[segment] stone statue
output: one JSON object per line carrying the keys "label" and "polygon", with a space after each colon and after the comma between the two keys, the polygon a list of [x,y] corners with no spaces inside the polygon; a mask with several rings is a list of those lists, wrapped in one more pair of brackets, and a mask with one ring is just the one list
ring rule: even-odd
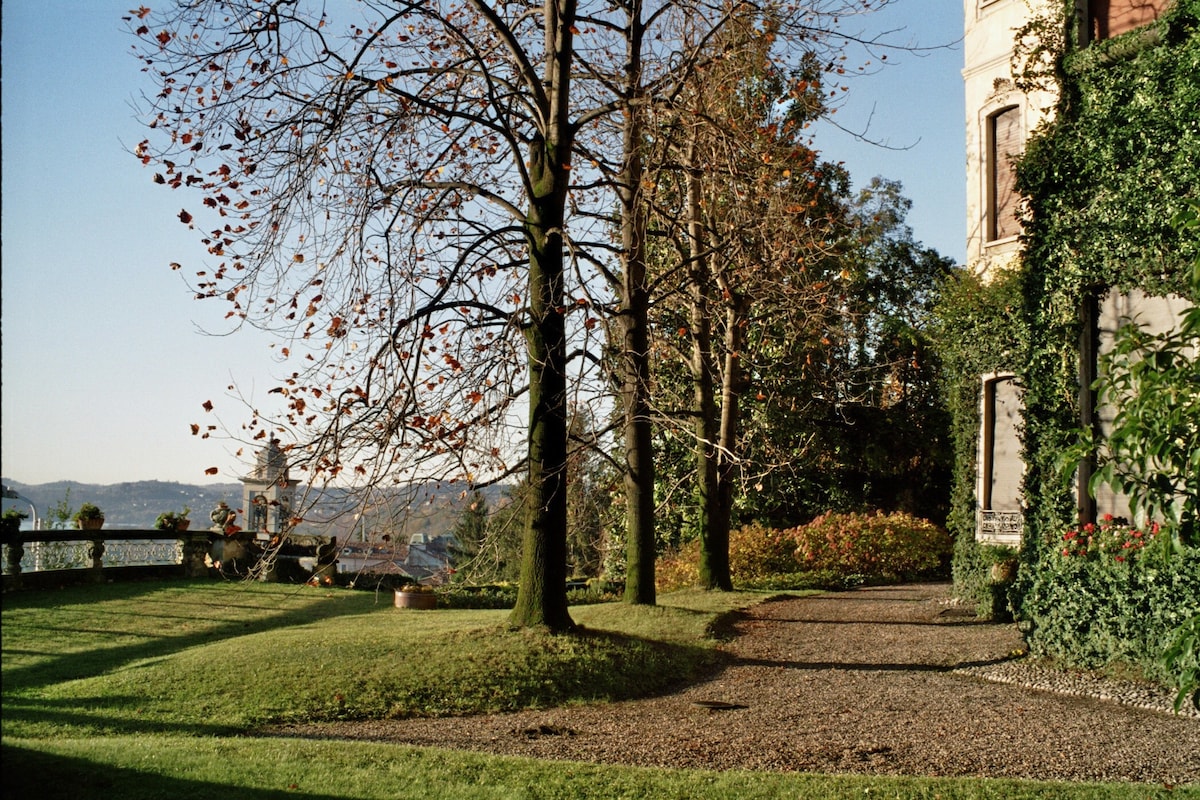
{"label": "stone statue", "polygon": [[210,514],[210,518],[213,524],[212,530],[220,532],[224,534],[228,527],[232,525],[236,516],[236,512],[228,506],[226,502],[222,500],[218,505]]}

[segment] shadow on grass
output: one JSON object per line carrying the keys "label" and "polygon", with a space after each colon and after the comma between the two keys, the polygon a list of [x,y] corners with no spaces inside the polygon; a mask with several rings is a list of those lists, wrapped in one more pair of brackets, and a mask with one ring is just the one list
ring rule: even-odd
{"label": "shadow on grass", "polygon": [[[6,709],[9,694],[38,689],[66,681],[101,675],[139,661],[165,657],[202,644],[339,617],[371,613],[377,608],[349,594],[337,603],[309,603],[299,608],[270,613],[270,601],[257,604],[205,603],[206,597],[199,593],[195,601],[154,596],[148,604],[155,609],[178,603],[193,610],[192,615],[180,614],[179,619],[203,620],[202,608],[206,605],[245,609],[259,615],[252,619],[215,622],[200,630],[176,633],[161,624],[154,633],[111,631],[113,638],[123,635],[143,639],[135,643],[93,648],[65,654],[29,666],[5,668],[3,678]],[[4,611],[46,608],[60,610],[76,606],[93,610],[96,604],[108,601],[129,601],[164,588],[186,590],[189,584],[155,582],[140,584],[111,584],[75,587],[56,592],[31,592],[4,598]],[[282,595],[274,594],[269,596],[277,608]],[[159,619],[162,615],[148,610],[144,617]],[[121,614],[137,616],[139,612],[122,609]],[[198,584],[199,589],[211,588],[211,583]],[[81,626],[67,630],[88,632]],[[40,630],[54,629],[43,625]],[[91,630],[102,634],[110,631]]]}
{"label": "shadow on grass", "polygon": [[220,736],[237,734],[239,727],[139,717],[138,703],[141,698],[124,696],[107,696],[103,697],[75,697],[61,700],[41,698],[31,699],[6,698],[3,710],[4,724],[18,730],[46,726],[62,729],[88,730],[89,735],[106,734],[177,734],[203,736]]}
{"label": "shadow on grass", "polygon": [[[618,657],[607,664],[593,665],[593,674],[578,676],[579,686],[586,686],[589,682],[610,687],[603,696],[592,698],[612,702],[669,695],[699,681],[712,677],[732,662],[727,653],[719,649],[698,645],[667,642],[621,633],[591,631],[580,635],[596,637],[606,642]],[[555,705],[573,698],[546,698]]]}
{"label": "shadow on grass", "polygon": [[221,782],[218,776],[211,780],[177,778],[33,750],[5,744],[0,750],[4,768],[0,786],[5,800],[96,800],[155,798],[169,797],[173,800],[208,800],[215,797],[224,800],[265,800],[286,796],[300,796],[314,800],[334,800],[339,796],[303,791],[290,787],[257,789]]}

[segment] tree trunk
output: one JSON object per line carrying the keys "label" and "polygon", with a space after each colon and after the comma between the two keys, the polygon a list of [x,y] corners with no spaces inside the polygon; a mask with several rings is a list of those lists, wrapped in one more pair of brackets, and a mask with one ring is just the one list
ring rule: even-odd
{"label": "tree trunk", "polygon": [[531,200],[525,227],[529,250],[529,293],[530,315],[526,331],[530,377],[528,458],[529,504],[527,509],[518,597],[509,620],[517,626],[545,626],[555,632],[574,629],[566,598],[568,413],[567,409],[563,226],[573,134],[568,117],[569,84],[575,4],[567,0],[556,3],[550,0],[545,5],[547,44],[544,95],[539,98],[544,116],[544,134],[531,143],[529,161]]}
{"label": "tree trunk", "polygon": [[710,536],[713,552],[713,572],[719,588],[732,590],[732,583],[729,559],[729,545],[735,477],[735,458],[740,419],[740,401],[743,382],[740,352],[743,348],[743,332],[746,321],[745,300],[736,293],[727,289],[728,304],[726,312],[725,359],[716,465],[717,499],[711,521],[712,529]]}
{"label": "tree trunk", "polygon": [[655,479],[649,399],[649,292],[646,280],[645,247],[646,211],[642,196],[642,111],[637,102],[640,93],[642,28],[640,0],[633,0],[630,9],[626,87],[629,104],[625,116],[623,135],[623,166],[619,177],[623,266],[620,291],[620,314],[622,341],[620,361],[624,428],[627,557],[625,601],[634,604],[652,604],[656,603],[655,572],[656,542],[654,527],[654,489]]}
{"label": "tree trunk", "polygon": [[687,199],[691,294],[692,374],[695,418],[694,427],[695,446],[697,519],[700,541],[698,572],[699,587],[707,589],[731,589],[728,564],[728,517],[722,534],[720,519],[718,468],[718,413],[714,392],[714,374],[710,296],[712,279],[703,220],[701,172],[693,163],[695,150],[693,146],[688,155],[688,180]]}

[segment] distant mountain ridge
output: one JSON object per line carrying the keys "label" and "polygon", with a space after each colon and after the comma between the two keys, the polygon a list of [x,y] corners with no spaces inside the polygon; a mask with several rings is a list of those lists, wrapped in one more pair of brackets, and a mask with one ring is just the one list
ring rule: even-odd
{"label": "distant mountain ridge", "polygon": [[[44,518],[52,507],[65,501],[72,511],[87,501],[103,509],[106,528],[150,529],[160,513],[190,508],[193,528],[208,528],[210,512],[223,500],[234,509],[241,508],[243,487],[241,482],[201,485],[149,480],[105,485],[63,481],[28,485],[3,476],[0,481],[35,506],[38,516]],[[405,490],[396,487],[392,512],[374,516],[371,531],[361,531],[349,503],[335,493],[327,493],[321,509],[313,512],[296,532],[336,536],[341,540],[387,537],[408,537],[419,533],[431,538],[450,531],[458,520],[464,500],[462,486],[430,486],[421,490],[417,501]],[[492,486],[483,491],[493,509],[503,495],[504,487]],[[6,499],[3,507],[26,507],[23,502]]]}
{"label": "distant mountain ridge", "polygon": [[105,485],[63,481],[40,484],[25,484],[3,476],[3,485],[14,490],[34,505],[40,517],[44,517],[51,507],[66,501],[68,506],[75,509],[85,502],[94,503],[104,511],[106,527],[143,529],[152,528],[158,515],[166,511],[181,511],[185,506],[190,508],[194,519],[207,521],[209,513],[222,499],[234,508],[241,505],[242,483],[199,485],[157,481],[139,481]]}

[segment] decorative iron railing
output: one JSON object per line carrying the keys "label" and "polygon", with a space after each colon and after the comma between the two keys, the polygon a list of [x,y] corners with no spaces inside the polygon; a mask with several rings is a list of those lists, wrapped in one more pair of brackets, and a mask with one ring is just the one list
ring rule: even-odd
{"label": "decorative iron railing", "polygon": [[1024,524],[1024,517],[1020,511],[1007,511],[983,510],[978,513],[977,539],[984,541],[989,541],[1008,544],[1018,544],[1021,540]]}

